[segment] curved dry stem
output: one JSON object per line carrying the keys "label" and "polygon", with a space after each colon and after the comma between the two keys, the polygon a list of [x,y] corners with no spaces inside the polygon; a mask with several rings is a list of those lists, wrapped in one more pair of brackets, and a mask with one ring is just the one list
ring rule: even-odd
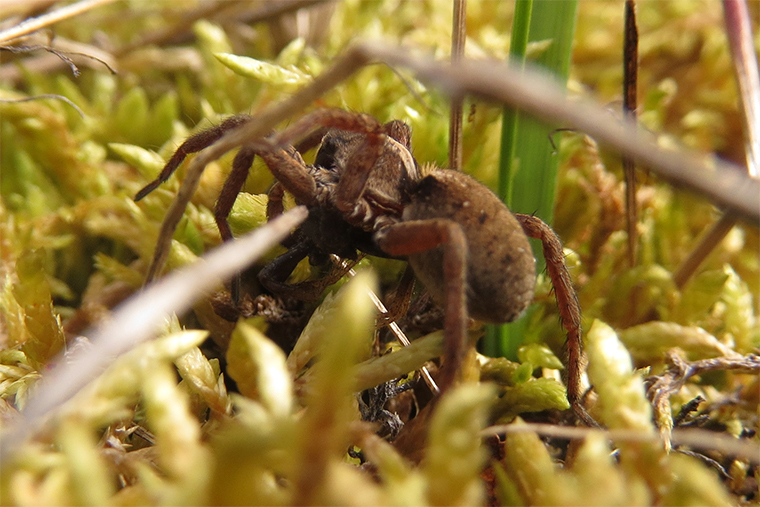
{"label": "curved dry stem", "polygon": [[28,34],[53,24],[59,21],[75,16],[93,8],[113,2],[115,0],[81,0],[46,14],[33,18],[28,19],[6,30],[0,32],[0,42],[8,41]]}
{"label": "curved dry stem", "polygon": [[19,103],[47,99],[51,99],[58,100],[62,101],[70,106],[75,109],[81,118],[84,118],[85,116],[84,112],[72,101],[66,97],[61,95],[55,94],[43,94],[27,97],[14,99],[8,98],[0,98],[0,102],[9,103]]}

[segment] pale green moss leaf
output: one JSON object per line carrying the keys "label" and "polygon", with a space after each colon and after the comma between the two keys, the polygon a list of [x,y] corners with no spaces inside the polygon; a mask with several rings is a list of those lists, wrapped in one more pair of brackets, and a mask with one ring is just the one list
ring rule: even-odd
{"label": "pale green moss leaf", "polygon": [[537,412],[550,409],[565,410],[569,408],[569,404],[564,386],[555,380],[548,378],[536,378],[517,384],[513,387],[506,387],[499,399],[494,405],[493,412],[499,421],[507,422],[512,420],[517,414],[529,412]]}
{"label": "pale green moss leaf", "polygon": [[31,364],[28,358],[22,350],[8,349],[0,352],[0,398],[7,400],[13,400],[16,407],[21,411],[24,407],[29,394],[41,377]]}
{"label": "pale green moss leaf", "polygon": [[481,381],[493,381],[500,385],[514,385],[514,377],[516,370],[520,367],[520,363],[511,361],[503,357],[497,358],[486,358],[486,362],[481,368]]}
{"label": "pale green moss leaf", "polygon": [[754,309],[757,301],[752,302],[754,297],[749,287],[730,266],[726,265],[723,272],[729,277],[724,288],[723,300],[726,306],[724,319],[725,329],[731,336],[735,343],[735,349],[740,353],[748,353],[760,346],[760,331]]}
{"label": "pale green moss leaf", "polygon": [[172,240],[169,255],[167,259],[166,266],[170,270],[196,262],[198,259],[198,255],[190,248],[182,242],[176,240]]}
{"label": "pale green moss leaf", "polygon": [[515,483],[506,472],[502,463],[494,464],[493,471],[496,478],[496,496],[498,501],[498,505],[521,507],[527,505],[522,499]]}
{"label": "pale green moss leaf", "polygon": [[517,352],[518,358],[523,363],[528,362],[538,367],[553,369],[563,369],[563,364],[545,344],[531,343],[520,347]]}
{"label": "pale green moss leaf", "polygon": [[493,387],[488,385],[464,384],[446,393],[437,408],[430,425],[426,458],[422,468],[428,484],[428,498],[431,505],[480,505],[484,500],[484,489],[479,477],[486,457],[479,432],[485,424],[489,406],[495,394]]}
{"label": "pale green moss leaf", "polygon": [[132,287],[138,288],[142,286],[144,282],[144,274],[130,266],[126,266],[116,259],[101,252],[97,252],[94,257],[95,267],[112,280],[129,283]]}
{"label": "pale green moss leaf", "polygon": [[290,457],[293,453],[294,436],[292,420],[273,422],[266,409],[260,403],[236,395],[235,400],[236,413],[235,425],[227,426],[212,438],[211,445],[214,456],[214,464],[209,493],[210,505],[257,505],[280,506],[291,505],[290,501],[292,485],[286,480],[281,480],[291,474]]}
{"label": "pale green moss leaf", "polygon": [[335,503],[335,499],[331,497],[331,482],[329,476],[336,462],[344,455],[349,443],[348,428],[350,423],[358,418],[354,397],[354,376],[356,363],[368,356],[372,344],[375,309],[368,295],[368,290],[375,290],[375,279],[372,273],[366,271],[359,274],[341,288],[336,297],[336,304],[316,339],[319,351],[319,359],[312,368],[313,374],[305,389],[305,401],[308,407],[299,428],[300,456],[297,475],[294,479],[295,491],[294,503]]}
{"label": "pale green moss leaf", "polygon": [[533,378],[533,371],[535,367],[532,363],[526,362],[522,362],[513,372],[511,378],[511,383],[514,385],[518,385],[527,382]]}
{"label": "pale green moss leaf", "polygon": [[20,304],[14,293],[14,278],[10,272],[6,272],[3,278],[3,287],[0,296],[0,308],[3,312],[3,320],[4,330],[7,335],[8,342],[8,346],[13,347],[17,347],[26,342],[30,337],[25,321],[25,314],[23,306]]}
{"label": "pale green moss leaf", "polygon": [[252,194],[243,192],[238,194],[228,219],[232,232],[236,235],[245,233],[260,226],[267,221],[266,210],[268,199],[266,195]]}
{"label": "pale green moss leaf", "polygon": [[119,143],[109,143],[108,147],[121,158],[126,162],[136,168],[144,178],[151,180],[157,176],[166,163],[158,154],[153,151],[145,149],[135,145]]}
{"label": "pale green moss leaf", "polygon": [[601,321],[595,320],[585,337],[588,360],[588,373],[590,381],[599,395],[600,421],[609,428],[636,429],[649,432],[653,431],[651,407],[645,395],[643,380],[633,369],[631,357],[613,329]]}
{"label": "pale green moss leaf", "polygon": [[190,411],[188,394],[177,386],[176,375],[166,362],[156,362],[140,380],[141,390],[146,410],[147,424],[156,437],[156,448],[158,455],[158,462],[165,477],[159,490],[164,502],[174,504],[191,504],[204,496],[210,477],[210,468],[211,462],[208,450],[201,440],[201,431],[197,421]]}
{"label": "pale green moss leaf", "polygon": [[676,297],[677,291],[670,272],[658,265],[640,266],[626,271],[615,279],[609,291],[610,296],[606,303],[604,310],[605,318],[612,322],[640,322],[652,308],[667,313]]}
{"label": "pale green moss leaf", "polygon": [[252,322],[242,321],[235,327],[227,353],[228,374],[236,381],[241,393],[262,403],[274,417],[281,418],[287,416],[293,409],[293,388],[290,373],[286,365],[286,358],[281,349],[255,327]]}
{"label": "pale green moss leaf", "polygon": [[70,491],[76,505],[91,506],[107,505],[110,499],[115,492],[115,484],[109,472],[109,468],[99,446],[95,432],[80,421],[74,418],[63,421],[58,428],[56,436],[56,442],[67,462],[64,466],[67,472]]}
{"label": "pale green moss leaf", "polygon": [[714,304],[720,299],[729,276],[724,270],[709,270],[698,274],[688,283],[682,293],[681,303],[677,313],[673,315],[674,319],[680,322],[691,322],[703,320],[709,313]]}
{"label": "pale green moss leaf", "polygon": [[280,52],[277,56],[277,65],[287,68],[293,67],[298,63],[306,48],[306,40],[302,37],[296,37],[287,44]]}
{"label": "pale green moss leaf", "polygon": [[151,125],[149,142],[152,144],[162,144],[166,139],[170,138],[174,130],[174,123],[177,119],[179,115],[179,107],[177,94],[173,91],[170,91],[165,94],[153,105],[150,120]]}
{"label": "pale green moss leaf", "polygon": [[147,94],[143,88],[139,87],[132,87],[126,94],[119,103],[116,109],[116,125],[124,139],[131,143],[142,145],[145,144],[148,137],[150,114],[150,106]]}
{"label": "pale green moss leaf", "polygon": [[673,478],[671,485],[660,500],[662,505],[689,507],[700,507],[704,506],[727,507],[735,504],[726,493],[715,473],[711,471],[702,463],[695,458],[688,456],[676,454],[672,454],[669,461],[672,468]]}
{"label": "pale green moss leaf", "polygon": [[329,293],[325,297],[320,305],[314,312],[301,333],[293,349],[288,356],[287,363],[290,370],[295,373],[299,373],[317,353],[317,345],[322,335],[329,329],[330,321],[336,311],[337,301],[334,293]]}
{"label": "pale green moss leaf", "polygon": [[411,463],[405,460],[392,445],[375,435],[365,437],[361,449],[364,454],[377,468],[379,476],[385,486],[385,490],[392,500],[389,504],[394,505],[406,505],[410,506],[426,504],[425,496],[426,486],[425,478],[420,471],[412,467]]}
{"label": "pale green moss leaf", "polygon": [[214,56],[223,64],[238,74],[247,77],[253,78],[261,82],[271,85],[295,89],[307,84],[311,78],[294,67],[287,68],[274,64],[248,57],[225,53],[215,53]]}
{"label": "pale green moss leaf", "polygon": [[197,347],[191,349],[186,353],[175,360],[175,364],[181,376],[201,397],[209,408],[220,414],[225,414],[229,411],[230,405],[223,379],[215,370],[211,363]]}
{"label": "pale green moss leaf", "polygon": [[40,250],[36,250],[28,253],[17,260],[16,269],[18,279],[24,280],[24,284],[14,284],[11,290],[14,298],[18,303],[24,314],[24,324],[28,338],[33,338],[24,342],[23,349],[32,363],[40,366],[44,364],[63,349],[65,341],[63,326],[53,306],[51,298],[51,291],[45,267],[46,253]]}
{"label": "pale green moss leaf", "polygon": [[356,383],[355,391],[362,391],[386,382],[403,376],[422,367],[428,361],[442,354],[443,331],[437,331],[424,337],[414,340],[410,346],[398,349],[389,354],[371,358],[359,364],[355,375]]}
{"label": "pale green moss leaf", "polygon": [[[515,432],[507,435],[504,447],[505,451],[504,466],[509,477],[516,486],[524,503],[528,505],[562,505],[566,503],[564,494],[570,485],[564,476],[560,475],[543,442],[535,433],[527,432]],[[519,418],[514,424],[524,424]]]}
{"label": "pale green moss leaf", "polygon": [[643,481],[636,477],[624,475],[616,464],[608,442],[600,432],[590,433],[580,447],[572,463],[571,473],[577,480],[578,504],[603,506],[618,505],[647,505],[651,502],[650,495]]}
{"label": "pale green moss leaf", "polygon": [[654,362],[663,361],[668,350],[678,347],[685,352],[689,360],[694,360],[712,357],[736,355],[735,352],[703,329],[695,326],[684,326],[671,322],[653,321],[620,331],[620,339],[634,358],[639,362],[650,364]]}
{"label": "pale green moss leaf", "polygon": [[200,45],[205,49],[213,53],[218,52],[226,53],[231,51],[231,45],[225,31],[219,26],[206,20],[200,20],[193,25],[193,31],[200,41]]}

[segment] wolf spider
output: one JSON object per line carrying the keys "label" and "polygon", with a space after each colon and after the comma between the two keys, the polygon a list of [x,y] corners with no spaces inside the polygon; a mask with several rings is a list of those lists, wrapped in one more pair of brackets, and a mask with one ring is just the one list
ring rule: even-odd
{"label": "wolf spider", "polygon": [[[370,116],[334,109],[321,109],[306,115],[283,132],[244,143],[233,160],[232,170],[222,189],[214,215],[224,241],[232,239],[227,217],[257,154],[264,160],[277,181],[270,194],[268,215],[281,213],[283,188],[309,209],[309,219],[297,230],[297,242],[259,276],[263,284],[275,291],[289,289],[284,282],[297,263],[307,256],[334,254],[355,260],[358,251],[372,255],[405,259],[432,296],[445,309],[444,362],[440,380],[442,391],[454,381],[465,354],[468,316],[485,322],[504,323],[516,319],[532,301],[535,282],[535,261],[527,236],[541,240],[565,326],[570,334],[580,334],[580,311],[563,259],[562,247],[555,233],[537,217],[511,213],[492,191],[462,172],[432,168],[421,171],[411,152],[411,129],[398,119],[382,124]],[[137,201],[164,182],[188,155],[212,145],[228,132],[252,120],[250,116],[238,115],[190,137],[177,149],[156,180],[137,193]],[[301,141],[301,150],[322,141],[313,165],[306,164],[292,142]],[[238,284],[233,282],[233,299],[238,297]]]}

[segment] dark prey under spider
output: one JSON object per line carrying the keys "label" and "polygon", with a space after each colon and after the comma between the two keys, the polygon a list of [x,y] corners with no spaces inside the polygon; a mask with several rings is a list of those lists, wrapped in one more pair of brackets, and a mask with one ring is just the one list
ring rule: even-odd
{"label": "dark prey under spider", "polygon": [[[411,129],[398,119],[384,124],[370,116],[337,109],[321,109],[306,115],[285,130],[241,145],[215,207],[214,216],[224,242],[233,238],[227,219],[256,155],[262,158],[277,181],[270,192],[267,212],[270,217],[281,213],[283,190],[290,192],[299,204],[307,205],[310,217],[296,232],[287,252],[259,273],[262,284],[274,292],[290,290],[285,280],[303,258],[326,262],[330,254],[356,260],[358,253],[405,259],[437,303],[445,309],[444,364],[438,381],[443,391],[455,381],[467,348],[466,331],[468,317],[491,323],[504,323],[516,319],[532,301],[535,283],[535,261],[527,236],[540,239],[558,302],[562,324],[568,332],[568,397],[575,407],[579,400],[580,310],[563,257],[561,243],[552,229],[537,217],[512,213],[490,189],[462,172],[432,168],[421,169],[411,153]],[[251,120],[247,115],[236,115],[213,127],[191,136],[176,151],[156,179],[135,196],[138,201],[167,180],[187,156],[213,144],[230,131]],[[319,291],[344,273],[335,268],[325,280],[312,283],[312,291]],[[298,152],[320,145],[314,164],[306,164]],[[239,281],[232,281],[233,300],[239,297]]]}

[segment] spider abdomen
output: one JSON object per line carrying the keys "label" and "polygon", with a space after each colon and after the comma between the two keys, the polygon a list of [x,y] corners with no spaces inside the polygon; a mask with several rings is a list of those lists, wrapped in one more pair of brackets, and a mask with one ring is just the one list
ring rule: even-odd
{"label": "spider abdomen", "polygon": [[[473,178],[461,172],[448,170],[435,170],[420,181],[403,213],[403,221],[438,219],[446,219],[458,224],[465,235],[468,249],[466,294],[468,311],[471,317],[487,322],[502,323],[514,320],[525,310],[532,300],[535,286],[535,259],[526,235],[515,217],[493,192]],[[431,250],[409,255],[408,259],[417,276],[438,303],[444,305],[446,281],[443,272],[443,248],[438,247]]]}

